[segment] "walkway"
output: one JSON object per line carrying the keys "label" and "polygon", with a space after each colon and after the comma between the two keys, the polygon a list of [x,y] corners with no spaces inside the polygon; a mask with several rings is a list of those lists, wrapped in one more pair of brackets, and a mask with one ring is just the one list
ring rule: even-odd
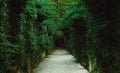
{"label": "walkway", "polygon": [[83,67],[78,63],[76,61],[73,57],[73,56],[69,54],[66,50],[56,50],[44,60],[39,64],[38,68],[37,68],[35,73],[90,73],[85,69],[83,68],[85,67]]}

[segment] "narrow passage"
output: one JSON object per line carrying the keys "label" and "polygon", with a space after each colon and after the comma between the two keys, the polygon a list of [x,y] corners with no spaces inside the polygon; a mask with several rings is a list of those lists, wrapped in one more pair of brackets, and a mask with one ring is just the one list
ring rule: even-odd
{"label": "narrow passage", "polygon": [[63,50],[55,50],[51,55],[47,55],[49,56],[43,60],[38,66],[35,70],[35,73],[89,73],[85,68],[78,63],[77,63],[75,59],[72,55],[67,52],[69,51]]}

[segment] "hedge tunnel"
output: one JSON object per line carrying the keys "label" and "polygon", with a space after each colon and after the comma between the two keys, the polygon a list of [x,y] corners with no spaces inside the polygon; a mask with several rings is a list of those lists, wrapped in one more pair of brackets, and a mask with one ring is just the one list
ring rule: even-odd
{"label": "hedge tunnel", "polygon": [[118,0],[64,0],[30,0],[0,0],[0,66],[0,73],[32,73],[33,69],[50,53],[57,47],[63,47],[67,49],[77,60],[79,62],[91,73],[120,73],[120,19],[120,1]]}

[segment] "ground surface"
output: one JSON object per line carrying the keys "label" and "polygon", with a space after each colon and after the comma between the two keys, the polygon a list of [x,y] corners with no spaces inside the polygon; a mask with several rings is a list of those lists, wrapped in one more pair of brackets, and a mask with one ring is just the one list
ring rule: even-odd
{"label": "ground surface", "polygon": [[37,68],[35,69],[35,73],[90,73],[85,69],[83,69],[85,68],[78,63],[76,61],[73,57],[73,56],[69,54],[66,50],[55,50],[54,52],[41,62]]}

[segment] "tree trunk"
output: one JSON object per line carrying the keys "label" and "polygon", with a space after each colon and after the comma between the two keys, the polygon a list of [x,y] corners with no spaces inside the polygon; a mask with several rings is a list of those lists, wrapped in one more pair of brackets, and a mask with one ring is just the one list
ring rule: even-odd
{"label": "tree trunk", "polygon": [[27,59],[27,73],[31,73],[31,65],[30,58],[30,54],[28,54]]}

